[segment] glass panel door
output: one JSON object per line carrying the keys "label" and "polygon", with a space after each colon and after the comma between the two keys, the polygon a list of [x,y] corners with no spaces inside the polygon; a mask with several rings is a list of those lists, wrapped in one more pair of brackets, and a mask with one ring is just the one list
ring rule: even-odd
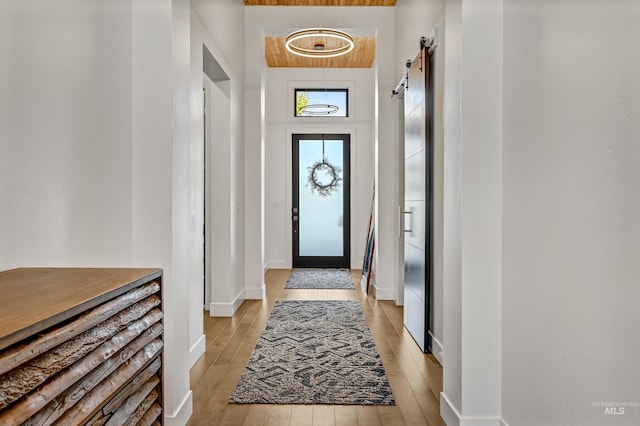
{"label": "glass panel door", "polygon": [[306,135],[294,134],[293,139],[293,207],[292,212],[293,234],[293,267],[349,267],[350,259],[349,172],[349,135]]}

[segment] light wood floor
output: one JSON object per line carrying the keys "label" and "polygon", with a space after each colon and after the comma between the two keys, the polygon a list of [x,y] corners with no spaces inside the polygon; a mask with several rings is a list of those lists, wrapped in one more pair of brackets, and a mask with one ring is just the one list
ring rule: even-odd
{"label": "light wood floor", "polygon": [[[194,401],[194,411],[188,426],[205,425],[359,425],[364,426],[387,425],[445,425],[439,415],[439,395],[442,389],[442,368],[433,356],[423,354],[402,325],[402,308],[389,301],[378,301],[359,289],[360,271],[353,271],[352,276],[358,290],[287,290],[283,288],[291,270],[269,270],[266,275],[267,299],[262,301],[245,301],[232,318],[212,318],[205,314],[204,323],[207,345],[206,353],[191,370],[191,385]],[[306,300],[359,300],[381,356],[396,400],[397,406],[263,405],[249,405],[227,404],[228,399],[238,383],[245,366],[276,300]]]}

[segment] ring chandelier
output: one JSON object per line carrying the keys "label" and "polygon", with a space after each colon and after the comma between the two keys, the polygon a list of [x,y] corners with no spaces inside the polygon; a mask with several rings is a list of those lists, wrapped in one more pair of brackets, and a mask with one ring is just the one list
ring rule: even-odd
{"label": "ring chandelier", "polygon": [[[311,28],[309,29],[304,29],[293,32],[287,36],[285,46],[288,51],[296,55],[313,58],[329,58],[343,55],[349,53],[354,47],[354,38],[349,34],[340,30],[324,28]],[[338,47],[327,49],[324,43],[311,40],[313,47],[310,46],[309,39],[315,39],[329,40],[340,43]]]}
{"label": "ring chandelier", "polygon": [[339,110],[339,106],[328,104],[310,104],[302,107],[301,112],[303,115],[318,116],[323,116],[327,115],[334,114]]}

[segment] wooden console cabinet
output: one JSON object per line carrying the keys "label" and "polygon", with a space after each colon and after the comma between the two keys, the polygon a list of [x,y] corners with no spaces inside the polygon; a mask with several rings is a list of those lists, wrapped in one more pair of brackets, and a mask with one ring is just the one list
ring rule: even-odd
{"label": "wooden console cabinet", "polygon": [[22,268],[0,272],[0,425],[159,425],[163,424],[162,405],[163,312],[161,292],[162,269]]}

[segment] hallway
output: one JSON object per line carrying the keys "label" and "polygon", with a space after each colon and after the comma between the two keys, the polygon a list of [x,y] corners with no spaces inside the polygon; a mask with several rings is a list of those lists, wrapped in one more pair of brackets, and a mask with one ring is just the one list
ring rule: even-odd
{"label": "hallway", "polygon": [[[374,297],[365,295],[359,288],[355,290],[284,290],[290,270],[269,270],[266,274],[267,297],[264,301],[246,300],[232,318],[214,318],[204,315],[204,326],[207,342],[206,354],[191,368],[191,387],[194,397],[193,414],[188,425],[366,425],[444,425],[439,413],[439,395],[442,389],[442,368],[432,356],[423,354],[402,326],[402,308],[389,301],[377,301]],[[226,404],[235,387],[276,300],[306,300],[359,300],[381,356],[397,402],[397,406],[327,406],[293,405],[242,405]],[[352,271],[352,278],[357,288],[361,271]]]}

